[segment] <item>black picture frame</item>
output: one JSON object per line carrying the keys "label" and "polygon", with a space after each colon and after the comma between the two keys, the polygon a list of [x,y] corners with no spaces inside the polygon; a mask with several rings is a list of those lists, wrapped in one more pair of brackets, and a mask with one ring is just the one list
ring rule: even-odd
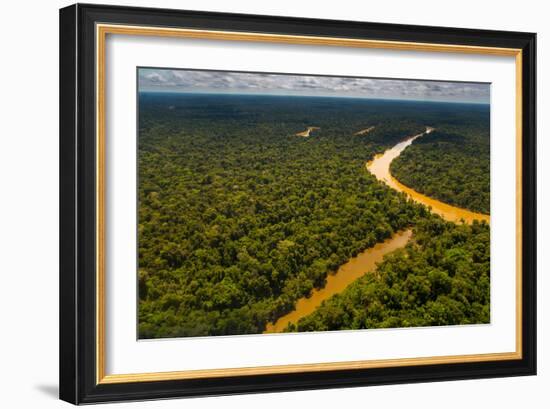
{"label": "black picture frame", "polygon": [[[527,375],[536,375],[536,90],[536,34],[530,33],[325,20],[236,14],[78,4],[60,9],[60,365],[60,399],[76,404],[100,402],[298,390]],[[522,350],[521,359],[497,361],[441,364],[278,374],[102,384],[97,382],[96,315],[96,183],[96,76],[94,63],[96,56],[96,23],[104,23],[293,35],[491,47],[516,48],[522,50],[522,183]]]}

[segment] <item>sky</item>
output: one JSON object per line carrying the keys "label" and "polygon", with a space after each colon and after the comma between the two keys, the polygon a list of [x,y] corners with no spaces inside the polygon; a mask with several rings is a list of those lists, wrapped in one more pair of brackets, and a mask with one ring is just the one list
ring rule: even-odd
{"label": "sky", "polygon": [[216,71],[139,68],[138,73],[139,92],[174,92],[197,93],[254,94],[345,97],[436,101],[489,104],[490,100],[490,84],[478,83],[365,78],[275,74],[251,73]]}

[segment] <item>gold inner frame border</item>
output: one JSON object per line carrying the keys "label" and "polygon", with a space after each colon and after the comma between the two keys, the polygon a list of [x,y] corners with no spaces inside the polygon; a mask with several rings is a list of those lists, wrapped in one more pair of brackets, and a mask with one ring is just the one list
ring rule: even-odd
{"label": "gold inner frame border", "polygon": [[[203,379],[207,378],[312,372],[443,364],[518,360],[522,358],[522,85],[522,49],[430,43],[422,43],[314,36],[306,36],[226,31],[105,24],[96,24],[96,33],[96,162],[96,380],[97,384],[107,384],[194,379]],[[390,359],[359,361],[331,362],[308,364],[266,366],[142,373],[120,374],[105,374],[105,206],[105,48],[106,38],[108,34],[115,35],[155,36],[177,38],[278,43],[286,44],[330,46],[412,51],[419,51],[509,56],[515,57],[516,73],[516,272],[516,348],[514,352]]]}

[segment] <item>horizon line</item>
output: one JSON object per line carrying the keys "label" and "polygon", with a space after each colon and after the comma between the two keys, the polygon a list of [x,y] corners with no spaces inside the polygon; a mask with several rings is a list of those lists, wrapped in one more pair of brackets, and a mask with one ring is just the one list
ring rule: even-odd
{"label": "horizon line", "polygon": [[215,95],[238,96],[257,96],[280,97],[316,98],[354,99],[380,100],[389,101],[420,102],[442,103],[457,104],[489,105],[490,107],[491,102],[467,101],[455,101],[441,100],[393,98],[358,96],[332,95],[307,95],[285,94],[261,93],[247,93],[217,92],[191,91],[165,90],[138,90],[137,94],[146,93],[169,94],[200,95]]}

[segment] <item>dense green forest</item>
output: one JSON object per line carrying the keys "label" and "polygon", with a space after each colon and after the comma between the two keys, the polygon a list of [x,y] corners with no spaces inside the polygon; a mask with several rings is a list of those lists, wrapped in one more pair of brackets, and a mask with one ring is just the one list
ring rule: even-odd
{"label": "dense green forest", "polygon": [[391,171],[394,176],[403,183],[419,192],[449,204],[486,214],[490,214],[490,142],[488,120],[481,123],[468,123],[459,125],[449,124],[444,124],[433,132],[418,139],[397,158],[391,164]]}
{"label": "dense green forest", "polygon": [[320,331],[340,329],[386,328],[489,323],[490,315],[489,305],[490,283],[490,254],[489,225],[476,222],[472,225],[456,225],[432,216],[421,221],[413,229],[414,238],[407,246],[388,255],[373,273],[365,275],[346,288],[343,292],[334,296],[324,303],[312,314],[302,319],[295,325],[290,324],[285,331]]}
{"label": "dense green forest", "polygon": [[[476,115],[462,105],[339,98],[171,94],[141,93],[139,99],[138,212],[139,338],[260,333],[271,322],[293,309],[296,301],[323,285],[327,276],[354,255],[388,238],[396,231],[435,219],[426,209],[377,181],[365,168],[364,163],[406,137],[423,131],[426,125],[440,124],[443,119],[454,118],[460,123]],[[468,228],[456,228],[469,244],[484,246],[481,236]],[[307,138],[295,135],[309,126],[320,127]],[[373,126],[374,130],[364,135],[353,135],[358,131]],[[423,258],[425,246],[419,244],[415,249]],[[455,228],[441,221],[442,231]],[[480,287],[487,297],[489,288]]]}

